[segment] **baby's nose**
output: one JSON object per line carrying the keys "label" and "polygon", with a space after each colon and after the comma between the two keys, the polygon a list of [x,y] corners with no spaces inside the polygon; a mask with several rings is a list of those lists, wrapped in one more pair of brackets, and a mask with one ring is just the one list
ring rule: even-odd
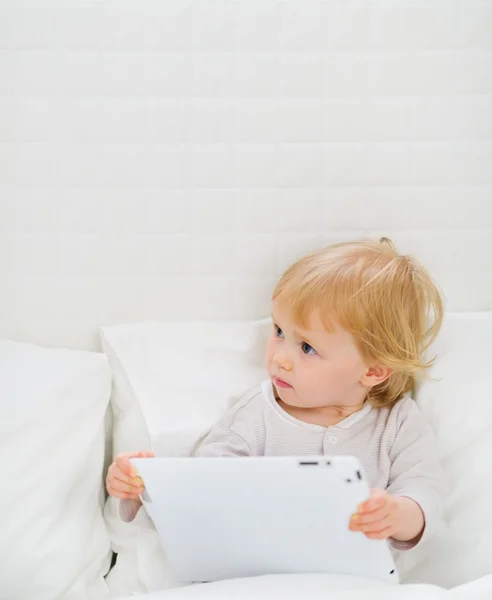
{"label": "baby's nose", "polygon": [[280,368],[281,368],[287,371],[291,371],[293,366],[291,359],[283,352],[278,352],[274,355],[273,360],[274,364]]}

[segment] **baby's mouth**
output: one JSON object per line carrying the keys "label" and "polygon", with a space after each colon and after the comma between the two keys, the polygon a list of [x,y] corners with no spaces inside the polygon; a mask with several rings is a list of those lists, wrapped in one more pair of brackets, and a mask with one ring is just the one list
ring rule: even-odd
{"label": "baby's mouth", "polygon": [[275,376],[273,379],[274,385],[281,388],[286,389],[292,388],[292,386],[281,378]]}

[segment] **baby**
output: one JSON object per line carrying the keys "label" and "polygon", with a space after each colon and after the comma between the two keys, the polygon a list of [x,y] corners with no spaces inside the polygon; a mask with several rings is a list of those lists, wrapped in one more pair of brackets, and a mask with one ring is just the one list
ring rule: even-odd
{"label": "baby", "polygon": [[[273,328],[265,358],[270,379],[243,396],[219,421],[196,449],[195,456],[334,455],[352,455],[360,460],[372,489],[370,498],[358,507],[347,526],[373,539],[386,539],[394,550],[406,550],[429,538],[438,523],[446,490],[446,483],[432,431],[408,393],[413,389],[417,374],[428,366],[422,356],[439,331],[443,312],[441,297],[428,272],[411,257],[399,255],[389,240],[384,238],[379,242],[357,242],[336,244],[303,257],[285,272],[275,288],[272,299]],[[108,471],[107,486],[109,494],[123,500],[120,511],[124,520],[132,520],[140,504],[138,496],[143,490],[142,483],[130,465],[129,458],[152,453],[119,455]]]}

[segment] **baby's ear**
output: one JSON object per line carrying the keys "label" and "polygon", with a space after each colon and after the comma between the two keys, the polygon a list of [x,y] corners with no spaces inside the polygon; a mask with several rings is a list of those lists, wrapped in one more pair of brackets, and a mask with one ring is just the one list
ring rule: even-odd
{"label": "baby's ear", "polygon": [[369,367],[361,380],[362,385],[369,387],[373,387],[382,383],[388,379],[392,372],[391,369],[381,365],[374,365]]}

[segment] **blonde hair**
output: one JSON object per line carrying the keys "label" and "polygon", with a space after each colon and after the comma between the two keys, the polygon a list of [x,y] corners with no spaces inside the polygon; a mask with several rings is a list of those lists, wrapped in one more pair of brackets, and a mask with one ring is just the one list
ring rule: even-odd
{"label": "blonde hair", "polygon": [[415,385],[417,374],[431,365],[434,359],[425,362],[423,356],[439,332],[443,316],[443,303],[439,290],[429,274],[413,257],[400,255],[389,238],[381,238],[380,242],[364,241],[335,244],[312,253],[296,262],[283,274],[274,291],[272,299],[287,304],[294,321],[301,327],[307,328],[311,314],[317,310],[327,330],[332,332],[335,322],[351,333],[364,358],[389,368],[391,372],[389,378],[369,391],[368,400],[375,407],[391,406]]}

